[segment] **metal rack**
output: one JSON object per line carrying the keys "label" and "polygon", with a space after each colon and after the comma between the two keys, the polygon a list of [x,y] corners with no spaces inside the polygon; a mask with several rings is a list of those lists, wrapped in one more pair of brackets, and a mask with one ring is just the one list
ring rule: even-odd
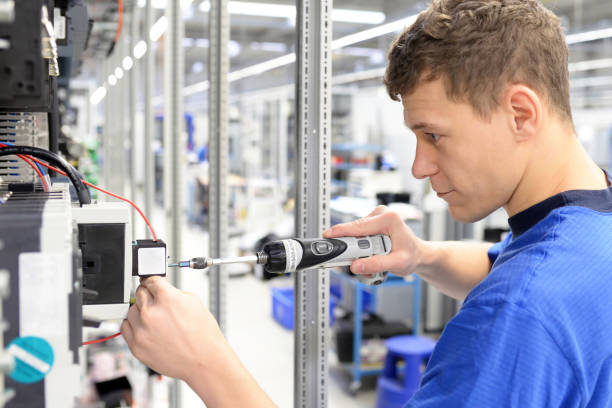
{"label": "metal rack", "polygon": [[[297,23],[298,37],[296,57],[297,65],[296,98],[297,137],[297,163],[296,235],[301,238],[319,237],[329,224],[330,217],[329,206],[331,127],[331,22],[332,2],[328,0],[299,0],[297,4]],[[329,270],[297,272],[295,276],[294,385],[294,407],[327,407],[329,300]]]}
{"label": "metal rack", "polygon": [[360,352],[362,344],[363,314],[362,306],[363,298],[363,293],[367,292],[371,294],[371,304],[376,305],[378,289],[382,287],[401,286],[412,286],[414,291],[413,300],[412,318],[413,324],[413,335],[418,335],[420,331],[421,279],[415,275],[411,276],[411,280],[399,279],[389,279],[379,286],[372,286],[364,284],[352,277],[344,273],[335,273],[336,276],[349,283],[354,289],[353,303],[354,313],[353,348],[353,363],[344,363],[344,367],[351,373],[352,381],[349,387],[351,394],[355,395],[361,386],[361,379],[365,376],[374,375],[378,375],[382,373],[382,367],[363,369],[361,361],[361,356]]}
{"label": "metal rack", "polygon": [[[228,50],[229,32],[229,16],[227,6],[227,0],[212,0],[209,17],[210,34],[209,63],[209,77],[210,81],[209,98],[209,147],[210,171],[209,212],[210,256],[215,257],[225,257],[227,253],[228,231],[228,187],[227,182],[229,146],[228,125],[229,121],[228,110],[228,82],[229,60]],[[226,298],[227,274],[223,273],[223,266],[217,265],[209,273],[209,303],[211,312],[215,317],[222,331],[226,329]]]}

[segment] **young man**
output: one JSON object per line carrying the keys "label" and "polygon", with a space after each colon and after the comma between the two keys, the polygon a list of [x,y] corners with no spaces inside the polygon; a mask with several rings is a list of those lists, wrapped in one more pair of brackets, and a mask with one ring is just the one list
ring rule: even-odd
{"label": "young man", "polygon": [[[412,171],[416,178],[429,178],[433,189],[447,202],[453,218],[466,222],[477,221],[502,206],[508,213],[511,233],[503,242],[495,245],[423,241],[414,236],[397,215],[380,206],[368,217],[349,224],[333,226],[324,236],[388,234],[394,243],[391,254],[355,261],[350,269],[357,274],[369,274],[385,270],[404,276],[414,272],[447,294],[465,302],[456,316],[448,323],[429,362],[420,389],[407,405],[411,407],[492,406],[533,407],[602,407],[612,405],[612,193],[606,176],[587,155],[575,136],[569,101],[568,52],[558,19],[534,0],[437,0],[392,44],[385,81],[389,94],[404,105],[404,122],[417,136],[417,151]],[[134,355],[161,373],[186,380],[209,406],[267,406],[271,404],[226,344],[212,317],[195,297],[180,292],[160,278],[148,278],[137,291],[137,299],[121,329]]]}

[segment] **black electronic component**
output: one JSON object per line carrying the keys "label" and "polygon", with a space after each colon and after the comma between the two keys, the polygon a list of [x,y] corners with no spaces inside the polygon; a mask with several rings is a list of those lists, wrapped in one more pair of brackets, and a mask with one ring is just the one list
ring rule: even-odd
{"label": "black electronic component", "polygon": [[15,16],[12,22],[0,24],[0,38],[7,42],[8,48],[0,50],[0,72],[2,76],[0,83],[0,110],[19,111],[49,111],[51,102],[49,86],[49,73],[48,62],[42,57],[41,24],[43,0],[15,1]]}
{"label": "black electronic component", "polygon": [[83,261],[83,286],[90,291],[98,292],[96,297],[86,296],[83,300],[83,305],[108,304],[119,304],[124,302],[124,282],[125,260],[125,224],[111,224],[106,223],[102,224],[78,224],[79,245],[81,249]]}

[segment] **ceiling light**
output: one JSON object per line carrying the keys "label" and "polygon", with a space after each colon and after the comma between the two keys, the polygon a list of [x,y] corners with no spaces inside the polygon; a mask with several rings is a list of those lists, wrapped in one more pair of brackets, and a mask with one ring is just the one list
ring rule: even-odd
{"label": "ceiling light", "polygon": [[133,66],[133,60],[130,56],[126,56],[122,61],[122,65],[124,70],[129,71]]}
{"label": "ceiling light", "polygon": [[597,77],[588,77],[584,78],[570,79],[570,87],[573,88],[589,87],[606,86],[612,85],[612,76],[601,76]]}
{"label": "ceiling light", "polygon": [[201,61],[196,61],[192,66],[192,72],[198,74],[196,73],[200,73],[204,71],[205,67],[204,63]]}
{"label": "ceiling light", "polygon": [[[167,6],[167,1],[165,0],[152,0],[152,7],[156,9],[165,9]],[[181,8],[186,8],[190,6],[192,4],[193,0],[181,0]],[[139,0],[139,4],[140,6],[141,2],[144,3],[142,7],[146,4],[146,1],[141,0]]]}
{"label": "ceiling light", "polygon": [[200,92],[204,92],[208,90],[210,85],[209,81],[204,81],[188,86],[184,87],[182,91],[183,96],[187,96]]}
{"label": "ceiling light", "polygon": [[231,14],[236,14],[254,16],[286,18],[295,18],[296,14],[296,7],[292,5],[288,5],[264,3],[259,3],[236,1],[230,1],[228,4],[228,12]]}
{"label": "ceiling light", "polygon": [[603,59],[591,60],[569,63],[569,72],[573,72],[591,70],[599,69],[608,68],[612,67],[612,58],[607,58]]}
{"label": "ceiling light", "polygon": [[141,40],[135,45],[133,50],[133,54],[136,59],[138,59],[142,58],[147,51],[147,45],[145,41]]}
{"label": "ceiling light", "polygon": [[267,71],[287,65],[288,65],[296,61],[296,57],[295,53],[292,53],[257,64],[232,72],[228,74],[228,81],[231,82],[239,80],[248,77],[260,74]]}
{"label": "ceiling light", "polygon": [[402,30],[406,27],[412,25],[418,16],[413,14],[412,16],[389,23],[348,35],[332,41],[331,46],[332,50],[334,50],[365,41],[374,38],[387,34],[398,32]]}
{"label": "ceiling light", "polygon": [[107,79],[110,86],[113,86],[117,84],[117,79],[115,75],[111,74],[112,75],[109,75],[108,79]]}
{"label": "ceiling light", "polygon": [[122,79],[124,75],[124,72],[122,68],[121,67],[117,67],[114,72],[114,73],[117,78],[118,79]]}
{"label": "ceiling light", "polygon": [[90,98],[90,102],[94,105],[98,104],[103,100],[107,93],[107,89],[103,86],[101,86],[95,90],[92,94]]}
{"label": "ceiling light", "polygon": [[585,42],[612,37],[612,27],[608,28],[578,33],[566,35],[566,41],[568,45]]}
{"label": "ceiling light", "polygon": [[[296,17],[296,7],[293,5],[287,5],[268,3],[263,3],[236,1],[230,1],[228,4],[228,10],[229,14],[256,16],[278,18],[286,18],[295,21]],[[379,24],[386,20],[385,13],[377,11],[370,11],[346,9],[332,9],[332,21],[368,24]],[[199,10],[205,13],[209,12],[211,6],[210,1],[204,1],[199,5]]]}
{"label": "ceiling light", "polygon": [[155,42],[160,39],[167,29],[168,25],[168,18],[164,15],[157,20],[151,27],[149,34],[151,41]]}
{"label": "ceiling light", "polygon": [[355,23],[368,24],[380,24],[385,21],[386,18],[385,13],[374,11],[352,10],[348,9],[333,9],[332,14],[332,21],[343,22]]}

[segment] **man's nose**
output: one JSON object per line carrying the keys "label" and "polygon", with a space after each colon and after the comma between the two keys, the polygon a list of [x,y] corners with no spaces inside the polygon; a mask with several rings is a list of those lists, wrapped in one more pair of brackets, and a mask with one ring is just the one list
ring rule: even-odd
{"label": "man's nose", "polygon": [[415,159],[412,166],[412,174],[417,179],[422,179],[430,177],[438,172],[439,170],[435,161],[435,153],[433,147],[425,143],[417,141],[416,152]]}

